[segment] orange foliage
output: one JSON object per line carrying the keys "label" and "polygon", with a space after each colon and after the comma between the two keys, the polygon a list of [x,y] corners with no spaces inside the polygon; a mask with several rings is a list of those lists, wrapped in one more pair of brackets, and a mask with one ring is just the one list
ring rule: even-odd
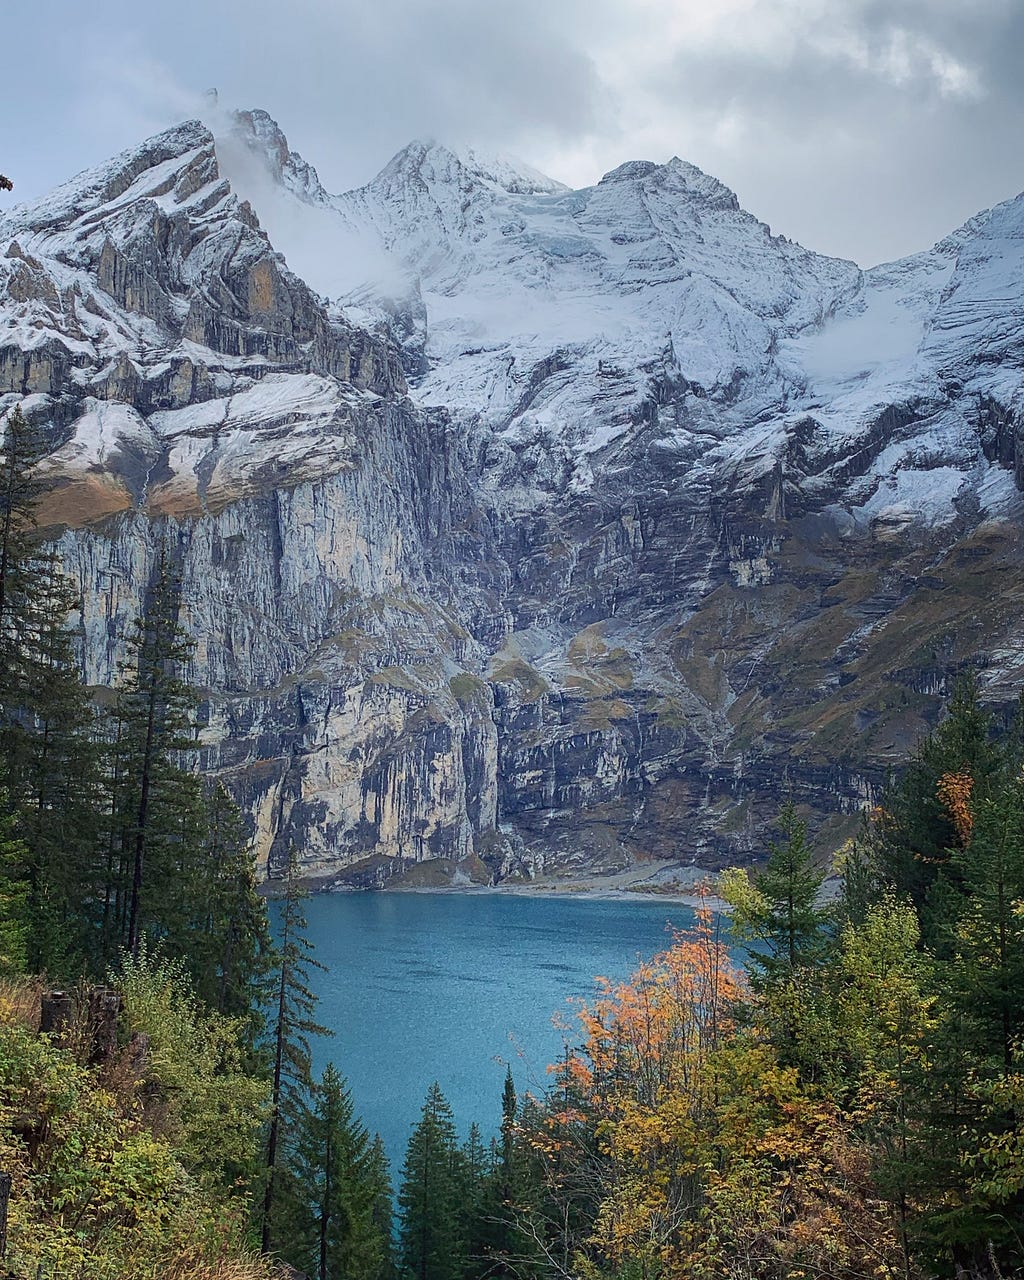
{"label": "orange foliage", "polygon": [[973,816],[970,805],[974,782],[972,776],[968,772],[946,773],[938,781],[936,789],[938,798],[945,809],[954,827],[961,848],[965,848],[969,845],[973,831]]}
{"label": "orange foliage", "polygon": [[[701,910],[694,930],[676,935],[672,947],[639,968],[628,983],[603,982],[598,998],[579,1012],[585,1041],[555,1068],[561,1090],[529,1138],[543,1168],[551,1202],[564,1208],[565,1235],[559,1246],[561,1273],[590,1277],[620,1272],[642,1280],[709,1280],[713,1277],[869,1276],[885,1274],[897,1253],[890,1213],[872,1192],[868,1155],[853,1141],[850,1125],[833,1102],[805,1087],[794,1069],[781,1066],[773,1048],[754,1033],[736,1027],[736,1005],[747,993],[709,911]],[[585,1205],[587,1226],[575,1237],[567,1224]]]}
{"label": "orange foliage", "polygon": [[720,937],[717,921],[709,909],[700,907],[693,930],[675,933],[672,947],[640,966],[628,982],[615,984],[599,978],[600,995],[592,1005],[582,1005],[578,1016],[586,1037],[584,1045],[560,1067],[592,1106],[600,1105],[612,1112],[629,1098],[647,1107],[657,1107],[668,1091],[690,1093],[699,1086],[699,1066],[734,1028],[733,1006],[744,990],[743,980]]}

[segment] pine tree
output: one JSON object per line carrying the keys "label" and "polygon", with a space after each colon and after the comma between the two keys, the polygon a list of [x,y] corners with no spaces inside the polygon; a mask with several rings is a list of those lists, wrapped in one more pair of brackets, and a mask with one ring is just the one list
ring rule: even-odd
{"label": "pine tree", "polygon": [[74,657],[66,619],[72,602],[68,584],[53,556],[40,565],[38,620],[28,661],[28,710],[12,770],[18,781],[23,836],[29,851],[33,942],[29,958],[32,967],[67,976],[76,973],[95,951],[95,905],[102,889],[96,857],[99,834],[100,772],[95,730],[96,719]]}
{"label": "pine tree", "polygon": [[288,1249],[317,1280],[383,1280],[391,1250],[377,1215],[381,1176],[374,1147],[364,1126],[355,1116],[350,1092],[332,1064],[328,1064],[315,1090],[312,1107],[302,1117],[295,1140],[292,1167],[299,1199],[289,1228],[294,1244]]}
{"label": "pine tree", "polygon": [[883,898],[883,887],[875,859],[871,829],[865,815],[858,836],[840,851],[835,861],[834,870],[840,877],[840,890],[832,910],[832,922],[838,936],[846,926],[859,926],[863,924],[871,908]]}
{"label": "pine tree", "polygon": [[436,1082],[428,1090],[419,1122],[411,1135],[406,1154],[398,1197],[400,1222],[399,1243],[400,1274],[407,1280],[461,1280],[465,1266],[465,1245],[460,1210],[460,1194],[463,1184],[462,1154],[459,1148],[452,1110]]}
{"label": "pine tree", "polygon": [[1024,1264],[1019,1225],[1024,1219],[1024,1166],[1005,1158],[1018,1142],[1022,1123],[1018,1088],[1024,1032],[1024,780],[1015,762],[1009,763],[1005,775],[988,797],[971,804],[970,838],[965,848],[952,851],[951,860],[962,878],[962,902],[948,941],[950,959],[941,968],[939,1002],[942,1012],[929,1091],[930,1111],[929,1181],[941,1194],[927,1220],[927,1233],[958,1265],[969,1270],[988,1263],[1011,1275]]}
{"label": "pine tree", "polygon": [[310,969],[323,967],[312,954],[313,947],[306,936],[307,925],[302,907],[305,895],[295,871],[295,854],[290,850],[280,922],[280,938],[268,992],[272,999],[267,1028],[272,1059],[270,1112],[265,1149],[265,1185],[260,1217],[261,1247],[265,1253],[281,1243],[287,1202],[296,1194],[289,1175],[287,1152],[304,1117],[307,1099],[313,1088],[310,1036],[328,1034],[327,1030],[313,1020],[316,999],[309,987]]}
{"label": "pine tree", "polygon": [[35,507],[44,487],[33,470],[45,451],[40,435],[26,420],[20,408],[16,405],[7,415],[4,434],[2,463],[0,467],[0,703],[7,721],[24,705],[26,677],[24,660],[25,640],[35,594]]}
{"label": "pine tree", "polygon": [[751,878],[741,871],[722,877],[722,892],[733,908],[731,930],[737,939],[754,945],[748,952],[752,987],[758,991],[787,984],[801,968],[821,961],[827,942],[826,926],[828,915],[818,904],[825,873],[814,868],[806,837],[806,823],[799,819],[791,801],[784,806],[777,821],[785,840],[770,845],[770,855],[764,869]]}
{"label": "pine tree", "polygon": [[466,1280],[479,1280],[494,1273],[493,1247],[494,1243],[494,1171],[489,1150],[484,1144],[479,1126],[473,1121],[461,1152],[462,1158],[460,1164],[461,1186],[459,1198],[461,1226],[466,1264],[463,1274]]}
{"label": "pine tree", "polygon": [[165,550],[160,556],[143,615],[136,621],[121,670],[113,721],[110,779],[109,886],[106,898],[107,935],[136,955],[144,928],[162,938],[172,926],[165,908],[181,901],[183,867],[194,865],[201,796],[197,782],[178,766],[179,753],[193,746],[194,692],[178,673],[195,647],[177,622],[178,590]]}
{"label": "pine tree", "polygon": [[44,487],[36,476],[35,465],[46,449],[42,438],[16,407],[7,417],[0,482],[0,743],[6,763],[8,787],[19,817],[18,831],[26,847],[30,927],[29,961],[33,967],[72,974],[89,948],[88,907],[97,893],[93,862],[96,836],[97,772],[93,735],[94,718],[75,658],[67,620],[78,602],[55,554],[40,550],[35,535],[35,507]]}
{"label": "pine tree", "polygon": [[806,837],[806,827],[791,802],[784,806],[777,821],[785,840],[770,845],[770,855],[763,870],[751,877],[740,868],[722,874],[719,891],[732,907],[731,932],[746,945],[750,986],[760,997],[756,1015],[785,1065],[797,1067],[804,1079],[822,1081],[835,1073],[836,1034],[832,997],[822,968],[830,943],[830,911],[818,905],[825,873],[815,869]]}
{"label": "pine tree", "polygon": [[258,1011],[260,981],[265,977],[272,949],[266,906],[257,889],[250,837],[240,810],[221,784],[215,784],[207,797],[200,854],[197,903],[205,909],[197,925],[201,931],[192,948],[198,993],[212,1007],[229,1016],[253,1017]]}
{"label": "pine tree", "polygon": [[897,781],[887,789],[875,825],[874,857],[881,879],[895,890],[897,897],[909,896],[919,914],[923,943],[934,946],[946,938],[959,907],[963,880],[952,854],[964,844],[949,803],[942,795],[942,779],[959,781],[977,801],[988,796],[1001,768],[1001,752],[993,741],[992,718],[981,705],[977,681],[972,673],[959,678],[951,695],[946,716],[935,732],[922,742]]}
{"label": "pine tree", "polygon": [[379,1134],[375,1134],[371,1145],[367,1176],[372,1192],[372,1218],[383,1246],[383,1253],[377,1280],[394,1280],[396,1272],[394,1251],[393,1192],[390,1176],[390,1168],[383,1142]]}
{"label": "pine tree", "polygon": [[1024,1035],[1024,805],[1024,778],[1019,775],[1006,780],[996,797],[977,804],[971,841],[967,848],[953,857],[963,877],[967,900],[956,926],[955,962],[950,971],[963,1013],[970,1023],[979,1059],[1006,1073],[1012,1070]]}
{"label": "pine tree", "polygon": [[31,929],[31,921],[28,904],[29,888],[26,876],[27,850],[16,834],[17,818],[10,810],[6,793],[0,789],[0,973],[23,972],[26,967]]}

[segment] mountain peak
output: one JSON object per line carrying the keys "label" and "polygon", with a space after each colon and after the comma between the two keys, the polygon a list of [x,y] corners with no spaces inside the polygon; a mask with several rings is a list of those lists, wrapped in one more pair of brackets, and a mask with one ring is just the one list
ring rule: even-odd
{"label": "mountain peak", "polygon": [[627,182],[646,182],[659,187],[674,187],[689,199],[708,208],[737,211],[740,207],[736,195],[726,185],[689,162],[674,156],[665,164],[659,165],[651,161],[641,160],[629,161],[605,174],[598,185]]}
{"label": "mountain peak", "polygon": [[201,183],[218,178],[213,148],[214,137],[201,120],[193,119],[174,126],[115,156],[102,164],[81,172],[36,201],[13,206],[2,219],[5,234],[13,235],[30,226],[37,229],[61,225],[119,199],[148,173],[155,193],[179,179],[178,165],[197,169],[191,181]]}
{"label": "mountain peak", "polygon": [[497,185],[510,194],[560,194],[571,190],[568,186],[552,178],[513,155],[505,152],[489,153],[471,148],[458,153],[461,163],[475,176]]}
{"label": "mountain peak", "polygon": [[231,111],[227,116],[228,128],[218,132],[217,143],[218,149],[229,156],[229,168],[235,169],[241,151],[258,160],[272,179],[308,203],[320,204],[328,202],[329,196],[323,187],[315,168],[289,147],[288,140],[276,120],[261,108]]}
{"label": "mountain peak", "polygon": [[490,153],[474,147],[454,148],[429,138],[413,140],[393,157],[377,177],[376,183],[387,183],[417,178],[452,184],[474,179],[513,195],[534,194],[560,194],[571,189],[509,153]]}

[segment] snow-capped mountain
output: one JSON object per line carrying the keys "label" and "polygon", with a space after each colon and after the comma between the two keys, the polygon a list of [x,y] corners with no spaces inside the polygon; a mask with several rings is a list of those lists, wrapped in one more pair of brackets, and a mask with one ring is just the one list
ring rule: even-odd
{"label": "snow-capped mountain", "polygon": [[[717,465],[774,439],[779,448],[801,417],[815,416],[815,451],[827,466],[832,453],[872,440],[875,418],[895,399],[914,398],[928,420],[933,447],[956,455],[957,466],[942,485],[918,479],[921,430],[866,475],[852,506],[867,518],[908,503],[913,517],[941,522],[954,516],[953,500],[979,460],[976,432],[957,442],[980,394],[1019,401],[1019,378],[974,368],[979,350],[1011,345],[1023,319],[1019,248],[1024,206],[1019,198],[979,216],[928,252],[866,272],[791,244],[742,209],[729,189],[684,161],[626,163],[586,190],[571,191],[513,160],[492,163],[419,141],[402,150],[365,188],[332,198],[318,182],[283,180],[271,205],[291,204],[292,218],[282,217],[275,241],[286,248],[306,230],[298,204],[317,206],[319,263],[308,267],[306,278],[330,286],[341,313],[387,330],[403,352],[415,399],[425,406],[442,406],[484,427],[491,464],[483,482],[515,505],[526,507],[569,482],[577,492],[589,487],[605,456],[628,448],[632,433],[668,398],[676,408],[672,434],[678,450]],[[228,136],[270,171],[286,146],[269,117],[257,112],[238,117]],[[347,249],[335,258],[323,248],[332,237]],[[751,434],[750,424],[771,418],[775,429]],[[530,484],[523,485],[523,450],[529,454]],[[295,169],[305,175],[307,164],[290,152]]]}
{"label": "snow-capped mountain", "polygon": [[142,597],[157,541],[172,539],[183,565],[183,614],[201,637],[194,674],[212,690],[203,762],[230,780],[253,814],[264,859],[298,836],[311,868],[382,877],[408,859],[438,858],[472,876],[548,863],[614,865],[642,855],[709,860],[755,846],[785,778],[813,808],[851,811],[930,719],[948,674],[969,659],[983,662],[994,698],[1020,684],[1022,420],[1024,389],[1024,196],[979,215],[928,252],[867,271],[776,237],[719,182],[684,161],[630,162],[577,192],[513,159],[412,142],[362,189],[332,196],[266,113],[253,110],[208,129],[186,123],[0,219],[0,407],[18,402],[54,433],[46,468],[56,484],[42,513],[85,591],[86,660],[93,680],[110,677],[124,624]]}

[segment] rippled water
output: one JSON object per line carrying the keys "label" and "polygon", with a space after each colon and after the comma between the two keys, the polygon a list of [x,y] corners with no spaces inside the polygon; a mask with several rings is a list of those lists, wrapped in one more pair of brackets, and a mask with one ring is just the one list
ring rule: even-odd
{"label": "rippled water", "polygon": [[418,1118],[425,1092],[435,1078],[452,1104],[463,1135],[474,1120],[487,1138],[497,1131],[505,1066],[510,1062],[518,1091],[544,1089],[547,1064],[559,1058],[565,1034],[551,1023],[555,1013],[572,1024],[571,998],[592,994],[594,975],[625,979],[641,957],[648,958],[669,942],[668,923],[683,929],[693,921],[691,908],[674,902],[473,894],[368,893],[318,896],[305,903],[310,938],[327,972],[314,971],[311,984],[320,1000],[317,1018],[332,1030],[332,1038],[313,1043],[317,1069],[330,1059],[349,1080],[358,1110],[370,1130],[382,1133],[397,1178],[409,1133]]}

